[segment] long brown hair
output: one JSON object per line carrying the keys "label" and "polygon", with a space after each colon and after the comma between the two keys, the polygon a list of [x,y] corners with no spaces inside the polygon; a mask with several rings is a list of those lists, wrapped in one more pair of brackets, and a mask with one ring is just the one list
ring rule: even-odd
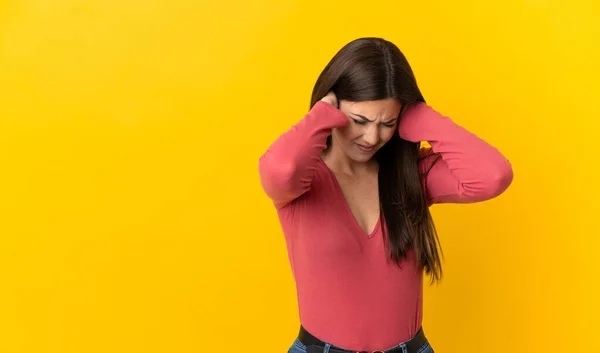
{"label": "long brown hair", "polygon": [[[420,144],[402,140],[397,133],[374,155],[379,166],[378,180],[380,205],[387,230],[384,234],[389,257],[400,265],[401,261],[406,258],[408,250],[412,248],[416,256],[418,265],[430,276],[431,282],[436,282],[442,279],[441,248],[423,189],[421,180],[424,176],[419,173]],[[412,70],[407,60],[397,46],[385,39],[368,37],[354,40],[347,44],[338,51],[320,74],[313,89],[310,106],[311,108],[330,91],[334,92],[339,100],[358,102],[395,98],[402,104],[401,117],[408,105],[425,101],[418,87]]]}

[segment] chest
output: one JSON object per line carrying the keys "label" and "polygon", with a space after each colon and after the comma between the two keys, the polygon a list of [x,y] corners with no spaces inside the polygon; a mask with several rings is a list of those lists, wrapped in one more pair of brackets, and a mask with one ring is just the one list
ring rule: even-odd
{"label": "chest", "polygon": [[376,173],[358,178],[338,174],[334,174],[336,178],[341,194],[351,216],[364,234],[371,234],[376,227],[379,220],[380,212],[378,182],[378,177]]}

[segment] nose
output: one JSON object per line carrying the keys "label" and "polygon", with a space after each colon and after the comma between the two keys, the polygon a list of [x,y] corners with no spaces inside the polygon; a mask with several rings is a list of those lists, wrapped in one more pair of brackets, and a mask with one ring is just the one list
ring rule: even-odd
{"label": "nose", "polygon": [[372,125],[368,127],[363,136],[363,139],[370,145],[376,145],[378,144],[380,139],[378,126],[374,124],[372,124]]}

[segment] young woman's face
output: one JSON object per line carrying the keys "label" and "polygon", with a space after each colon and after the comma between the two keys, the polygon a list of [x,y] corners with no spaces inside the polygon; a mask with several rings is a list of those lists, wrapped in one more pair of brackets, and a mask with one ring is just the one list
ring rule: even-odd
{"label": "young woman's face", "polygon": [[341,128],[334,129],[332,133],[332,145],[343,150],[348,157],[357,162],[365,162],[371,159],[376,152],[392,138],[394,133],[397,133],[397,127],[401,106],[400,102],[392,98],[382,100],[358,102],[340,101],[339,105],[339,109],[348,116],[350,120],[349,124]]}

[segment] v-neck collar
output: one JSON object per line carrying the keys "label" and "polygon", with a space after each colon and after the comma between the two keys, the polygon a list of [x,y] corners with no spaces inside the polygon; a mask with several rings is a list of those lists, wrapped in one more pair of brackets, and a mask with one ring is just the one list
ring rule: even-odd
{"label": "v-neck collar", "polygon": [[333,172],[321,158],[319,158],[319,161],[326,170],[332,179],[336,189],[337,193],[341,200],[348,215],[352,220],[352,222],[357,230],[365,237],[372,238],[379,230],[381,226],[381,209],[379,209],[378,219],[373,229],[370,233],[366,233],[361,227],[359,223],[353,213],[346,199],[343,194],[341,186],[337,178]]}

